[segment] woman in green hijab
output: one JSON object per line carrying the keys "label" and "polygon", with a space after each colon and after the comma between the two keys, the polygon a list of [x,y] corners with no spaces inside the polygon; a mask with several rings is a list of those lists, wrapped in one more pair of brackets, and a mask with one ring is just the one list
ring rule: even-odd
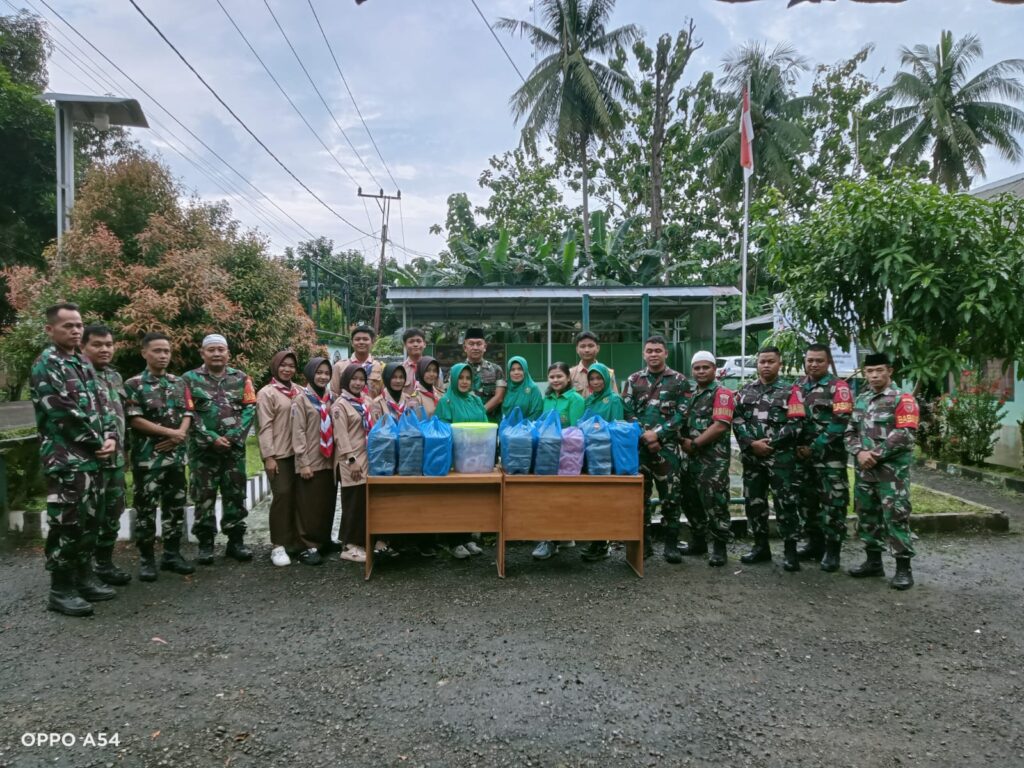
{"label": "woman in green hijab", "polygon": [[599,415],[607,421],[622,420],[624,416],[624,402],[611,386],[611,373],[607,366],[596,362],[590,365],[588,372],[588,385],[591,393],[585,400],[585,411],[592,415]]}
{"label": "woman in green hijab", "polygon": [[530,375],[527,362],[523,357],[515,356],[508,361],[507,372],[508,387],[502,405],[502,416],[507,416],[515,407],[519,406],[525,419],[534,420],[540,417],[543,412],[543,399],[539,389]]}
{"label": "woman in green hijab", "polygon": [[466,363],[458,363],[450,368],[449,379],[452,383],[438,402],[435,414],[439,420],[449,423],[482,422],[487,422],[488,418],[483,402],[477,395],[472,392],[472,371]]}

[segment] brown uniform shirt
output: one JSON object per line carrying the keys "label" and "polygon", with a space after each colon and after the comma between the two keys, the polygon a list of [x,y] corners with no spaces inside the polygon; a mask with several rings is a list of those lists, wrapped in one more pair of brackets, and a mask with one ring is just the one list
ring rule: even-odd
{"label": "brown uniform shirt", "polygon": [[292,402],[300,396],[301,389],[292,383],[292,389],[296,394],[293,399],[278,390],[273,384],[269,384],[259,390],[256,403],[258,428],[257,433],[260,451],[262,459],[273,458],[277,459],[291,457],[294,453],[292,446]]}
{"label": "brown uniform shirt", "polygon": [[318,409],[312,404],[304,391],[292,401],[291,409],[292,427],[292,447],[294,452],[296,473],[302,469],[309,468],[315,472],[333,469],[334,457],[325,457],[320,450],[320,417]]}
{"label": "brown uniform shirt", "polygon": [[[332,407],[331,412],[333,422],[335,446],[334,459],[337,476],[344,487],[365,484],[369,468],[366,436],[361,415],[357,411],[343,396],[339,396]],[[355,480],[352,476],[352,470],[357,467],[361,469],[361,479]]]}

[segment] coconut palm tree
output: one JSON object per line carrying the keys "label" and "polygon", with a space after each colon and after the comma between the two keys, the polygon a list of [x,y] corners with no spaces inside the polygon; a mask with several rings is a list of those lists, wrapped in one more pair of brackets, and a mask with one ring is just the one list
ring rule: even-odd
{"label": "coconut palm tree", "polygon": [[1024,84],[1013,75],[1024,71],[1024,59],[1010,59],[998,62],[968,80],[968,69],[984,54],[978,36],[968,35],[955,41],[951,32],[943,31],[938,46],[931,48],[922,44],[901,50],[901,63],[903,68],[875,100],[893,104],[891,134],[899,143],[891,157],[893,165],[915,165],[930,149],[931,159],[930,180],[951,192],[968,188],[973,174],[985,176],[984,149],[994,146],[1003,158],[1018,163],[1024,155],[1015,134],[1024,133],[1024,111],[1006,102],[992,100],[1000,97],[1009,102],[1024,103]]}
{"label": "coconut palm tree", "polygon": [[626,75],[614,71],[594,56],[610,56],[619,46],[624,48],[640,37],[640,30],[634,25],[626,25],[610,31],[605,26],[614,6],[614,0],[538,0],[543,26],[538,26],[524,20],[501,18],[495,28],[527,37],[534,46],[540,59],[521,87],[511,96],[510,103],[517,123],[525,117],[522,129],[523,144],[535,152],[538,138],[550,136],[558,148],[579,163],[582,174],[584,252],[590,252],[589,218],[589,175],[588,152],[592,140],[602,138],[622,124],[619,100],[631,83]]}
{"label": "coconut palm tree", "polygon": [[709,172],[731,199],[739,199],[742,189],[739,123],[743,89],[750,83],[751,117],[754,129],[754,176],[751,182],[755,188],[767,184],[785,190],[793,188],[802,169],[800,155],[810,147],[810,136],[804,117],[815,103],[811,97],[795,96],[795,84],[800,74],[808,69],[807,60],[788,44],[782,43],[770,51],[761,43],[749,43],[726,59],[718,86],[723,89],[730,103],[735,105],[735,119],[707,134],[702,143],[713,151]]}

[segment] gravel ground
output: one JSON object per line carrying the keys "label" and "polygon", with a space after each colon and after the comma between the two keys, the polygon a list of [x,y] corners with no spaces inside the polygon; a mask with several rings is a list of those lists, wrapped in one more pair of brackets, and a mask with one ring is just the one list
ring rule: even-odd
{"label": "gravel ground", "polygon": [[[1020,536],[924,537],[915,569],[918,587],[898,594],[880,580],[859,581],[813,569],[786,575],[779,564],[711,569],[699,561],[671,567],[658,554],[648,562],[646,579],[636,579],[618,554],[592,566],[566,550],[547,563],[532,563],[526,544],[510,547],[507,580],[496,579],[492,550],[471,561],[401,559],[378,565],[373,581],[363,583],[360,568],[333,558],[322,567],[273,568],[264,547],[252,564],[218,563],[188,579],[164,574],[156,584],[132,584],[89,619],[68,619],[44,610],[45,577],[39,552],[23,548],[0,555],[0,766],[172,766],[176,768],[300,766],[957,766],[1024,766],[1024,622]],[[77,746],[23,747],[23,733],[73,733]],[[85,746],[89,734],[118,735],[118,746]],[[847,565],[860,557],[852,544],[844,554]]]}

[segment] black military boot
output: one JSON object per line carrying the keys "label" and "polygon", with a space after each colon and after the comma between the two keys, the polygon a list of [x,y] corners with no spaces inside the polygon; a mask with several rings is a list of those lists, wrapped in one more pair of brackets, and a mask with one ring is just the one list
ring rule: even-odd
{"label": "black military boot", "polygon": [[602,560],[609,556],[609,545],[607,541],[592,541],[584,547],[580,557],[587,562],[594,562]]}
{"label": "black military boot", "polygon": [[678,564],[682,562],[682,555],[678,547],[678,534],[674,531],[666,531],[663,538],[664,544],[663,554],[666,562],[673,564]]}
{"label": "black military boot", "polygon": [[195,566],[190,562],[184,559],[180,553],[180,543],[176,541],[165,541],[163,554],[160,564],[160,570],[170,571],[182,575],[188,575],[195,572]]}
{"label": "black military boot", "polygon": [[894,576],[890,581],[890,585],[893,589],[900,590],[906,590],[912,587],[914,583],[911,566],[911,558],[906,556],[896,556],[896,572]]}
{"label": "black military boot", "polygon": [[882,561],[882,553],[880,549],[868,549],[866,552],[866,560],[860,565],[852,568],[848,571],[849,575],[855,578],[872,577],[876,577],[885,576]]}
{"label": "black military boot", "polygon": [[131,580],[131,575],[117,567],[112,561],[112,548],[105,548],[102,550],[97,550],[95,554],[95,561],[94,572],[98,578],[108,585],[117,586],[122,586],[128,584]]}
{"label": "black military boot", "polygon": [[69,571],[52,571],[51,576],[51,583],[48,606],[49,609],[66,615],[79,617],[92,615],[94,611],[92,604],[81,597],[75,586],[74,574]]}
{"label": "black military boot", "polygon": [[708,565],[712,567],[717,567],[724,566],[727,561],[727,551],[726,542],[716,538],[712,543],[712,553],[708,559]]}
{"label": "black military boot", "polygon": [[826,543],[826,549],[825,554],[820,564],[820,570],[827,572],[834,572],[839,570],[842,546],[842,542],[836,541]]}
{"label": "black military boot", "polygon": [[786,540],[784,543],[784,548],[783,567],[786,572],[796,572],[801,570],[800,561],[798,553],[796,540]]}
{"label": "black military boot", "polygon": [[750,551],[740,557],[741,563],[747,564],[751,564],[763,562],[770,562],[772,559],[771,551],[767,535],[755,537],[754,544]]}
{"label": "black military boot", "polygon": [[681,543],[678,547],[680,554],[684,556],[701,556],[708,553],[708,548],[705,536],[695,534],[691,538],[691,543]]}
{"label": "black military boot", "polygon": [[154,557],[153,544],[145,546],[139,545],[139,566],[138,577],[140,582],[152,582],[157,580],[158,575]]}
{"label": "black military boot", "polygon": [[196,562],[201,565],[214,565],[214,552],[213,537],[201,539],[198,544],[198,550]]}
{"label": "black military boot", "polygon": [[92,568],[91,562],[78,565],[75,574],[75,581],[78,592],[84,599],[90,602],[109,600],[114,598],[118,595],[114,589],[98,579]]}
{"label": "black military boot", "polygon": [[644,527],[643,542],[643,559],[649,559],[653,554],[653,543],[649,525]]}
{"label": "black military boot", "polygon": [[237,533],[232,532],[229,536],[229,540],[224,554],[240,562],[246,562],[253,560],[253,554],[250,548],[244,543],[243,539],[244,533],[241,532]]}
{"label": "black military boot", "polygon": [[814,530],[807,533],[807,541],[798,548],[797,555],[801,561],[811,560],[820,561],[824,555],[826,550],[826,545],[823,532],[819,530]]}

